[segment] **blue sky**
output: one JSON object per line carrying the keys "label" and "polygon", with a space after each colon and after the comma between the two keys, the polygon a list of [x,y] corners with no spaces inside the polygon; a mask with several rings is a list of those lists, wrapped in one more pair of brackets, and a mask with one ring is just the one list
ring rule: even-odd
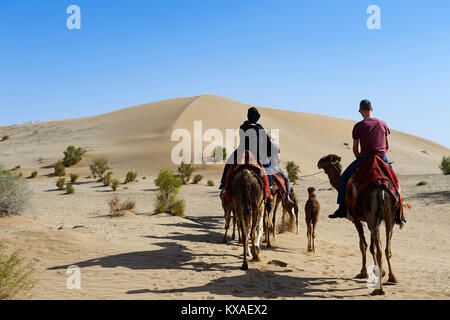
{"label": "blue sky", "polygon": [[[390,127],[429,139],[450,147],[450,19],[450,1],[446,0],[328,0],[307,1],[295,0],[131,0],[7,1],[0,4],[0,125],[90,116],[130,106],[164,99],[205,94],[217,94],[253,105],[315,113],[359,121],[358,106],[360,99],[366,98],[372,101],[376,116],[385,120]],[[81,30],[68,30],[66,26],[66,7],[76,3],[81,9]],[[368,30],[366,8],[373,3],[381,8],[381,30]]]}

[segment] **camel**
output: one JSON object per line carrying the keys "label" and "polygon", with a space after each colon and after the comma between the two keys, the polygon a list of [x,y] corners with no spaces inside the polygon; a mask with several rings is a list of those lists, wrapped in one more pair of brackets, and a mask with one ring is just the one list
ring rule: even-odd
{"label": "camel", "polygon": [[260,251],[260,240],[263,229],[264,192],[258,180],[248,168],[243,168],[234,175],[231,182],[232,189],[231,191],[234,210],[242,236],[242,242],[244,249],[244,261],[240,270],[248,270],[248,264],[247,262],[249,235],[252,243],[251,252],[254,261],[260,261],[259,253]]}
{"label": "camel", "polygon": [[[223,211],[224,209],[225,225],[225,231],[224,236],[222,241],[223,243],[227,243],[227,233],[230,226],[231,215],[232,216],[233,214],[233,229],[232,238],[234,241],[236,237],[235,234],[236,226],[237,222],[236,215],[234,214],[232,201],[228,201],[226,198],[226,193],[225,189],[222,189],[220,193],[220,198],[222,203]],[[238,228],[238,233],[239,243],[241,243],[241,235],[239,230]]]}
{"label": "camel", "polygon": [[[276,240],[276,217],[277,209],[280,203],[282,203],[283,212],[281,221],[284,223],[286,214],[290,214],[291,222],[295,216],[296,230],[296,234],[298,234],[298,203],[294,189],[291,189],[291,199],[294,201],[295,205],[292,205],[283,200],[281,192],[281,187],[278,186],[275,193],[270,201],[272,210],[267,210],[264,216],[265,242],[267,242],[267,246],[268,248],[272,247],[271,234],[272,234],[274,240]],[[294,208],[294,213],[291,212]]]}
{"label": "camel", "polygon": [[315,188],[309,186],[308,191],[309,197],[305,205],[305,220],[307,228],[307,236],[308,240],[307,251],[309,253],[315,253],[315,244],[316,226],[318,222],[320,211],[320,205],[317,199],[316,200]]}
{"label": "camel", "polygon": [[[388,282],[393,284],[399,282],[394,274],[390,260],[392,256],[391,249],[391,242],[395,221],[396,213],[399,209],[392,195],[383,189],[371,184],[361,194],[364,211],[364,219],[360,220],[356,219],[353,221],[358,232],[360,243],[360,248],[362,255],[362,267],[361,271],[356,278],[368,278],[366,266],[366,258],[367,244],[365,240],[362,221],[366,221],[371,234],[371,238],[370,251],[373,257],[375,265],[379,268],[381,278],[384,274],[382,264],[382,251],[379,227],[382,221],[385,220],[386,234],[386,245],[385,252],[389,270]],[[323,169],[328,176],[332,186],[337,190],[342,170],[340,162],[341,158],[333,153],[320,159],[318,163],[318,168]],[[384,295],[384,291],[381,279],[380,279],[378,288],[373,291],[371,295]],[[401,230],[404,223],[400,223]]]}

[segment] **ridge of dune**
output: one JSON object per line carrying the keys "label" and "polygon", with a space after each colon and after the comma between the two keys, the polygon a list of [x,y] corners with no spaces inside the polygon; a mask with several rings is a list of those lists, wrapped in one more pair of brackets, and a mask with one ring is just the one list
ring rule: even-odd
{"label": "ridge of dune", "polygon": [[[196,96],[158,101],[117,110],[91,117],[0,127],[0,134],[8,134],[11,138],[1,144],[0,157],[8,167],[19,164],[27,172],[49,166],[62,158],[62,151],[70,144],[86,148],[88,152],[83,161],[74,169],[86,170],[90,159],[103,155],[108,157],[112,168],[120,172],[135,170],[153,173],[162,168],[175,168],[170,159],[171,150],[178,142],[171,141],[171,131],[180,128],[186,129],[193,135],[195,120],[202,120],[202,133],[211,128],[219,129],[226,138],[225,129],[237,130],[246,117],[248,105],[231,99],[215,95],[200,95]],[[319,158],[326,154],[333,153],[342,155],[344,167],[353,159],[351,132],[353,126],[356,121],[336,118],[315,114],[259,107],[261,115],[260,122],[266,130],[279,129],[282,165],[291,160],[299,164],[303,174],[309,174],[318,171],[316,165]],[[395,130],[391,130],[389,157],[394,163],[394,169],[400,174],[440,173],[439,166],[442,156],[450,154],[450,149],[428,140]],[[210,166],[215,173],[223,166],[219,164]],[[210,142],[203,142],[204,149]],[[38,157],[45,160],[39,162]]]}

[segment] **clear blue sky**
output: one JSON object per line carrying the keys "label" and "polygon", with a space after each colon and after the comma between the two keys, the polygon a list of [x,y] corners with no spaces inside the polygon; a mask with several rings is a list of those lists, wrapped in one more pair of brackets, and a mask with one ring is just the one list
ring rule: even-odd
{"label": "clear blue sky", "polygon": [[[391,128],[424,137],[450,147],[450,0],[319,0],[315,1],[253,0],[70,0],[38,1],[8,0],[0,3],[0,125],[90,116],[138,104],[171,98],[204,94],[217,94],[250,104],[326,115],[356,120],[360,118],[357,111],[360,99],[366,98],[372,101],[376,116],[385,120]],[[76,3],[81,9],[81,30],[68,30],[66,26],[66,7]],[[381,8],[381,30],[370,30],[366,27],[367,7],[373,3]]]}

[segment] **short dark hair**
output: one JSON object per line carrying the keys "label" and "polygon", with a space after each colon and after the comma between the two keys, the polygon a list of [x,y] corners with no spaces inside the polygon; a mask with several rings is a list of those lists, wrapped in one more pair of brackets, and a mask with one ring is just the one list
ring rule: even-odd
{"label": "short dark hair", "polygon": [[360,110],[364,110],[371,111],[373,110],[371,103],[369,100],[362,100],[360,103]]}

